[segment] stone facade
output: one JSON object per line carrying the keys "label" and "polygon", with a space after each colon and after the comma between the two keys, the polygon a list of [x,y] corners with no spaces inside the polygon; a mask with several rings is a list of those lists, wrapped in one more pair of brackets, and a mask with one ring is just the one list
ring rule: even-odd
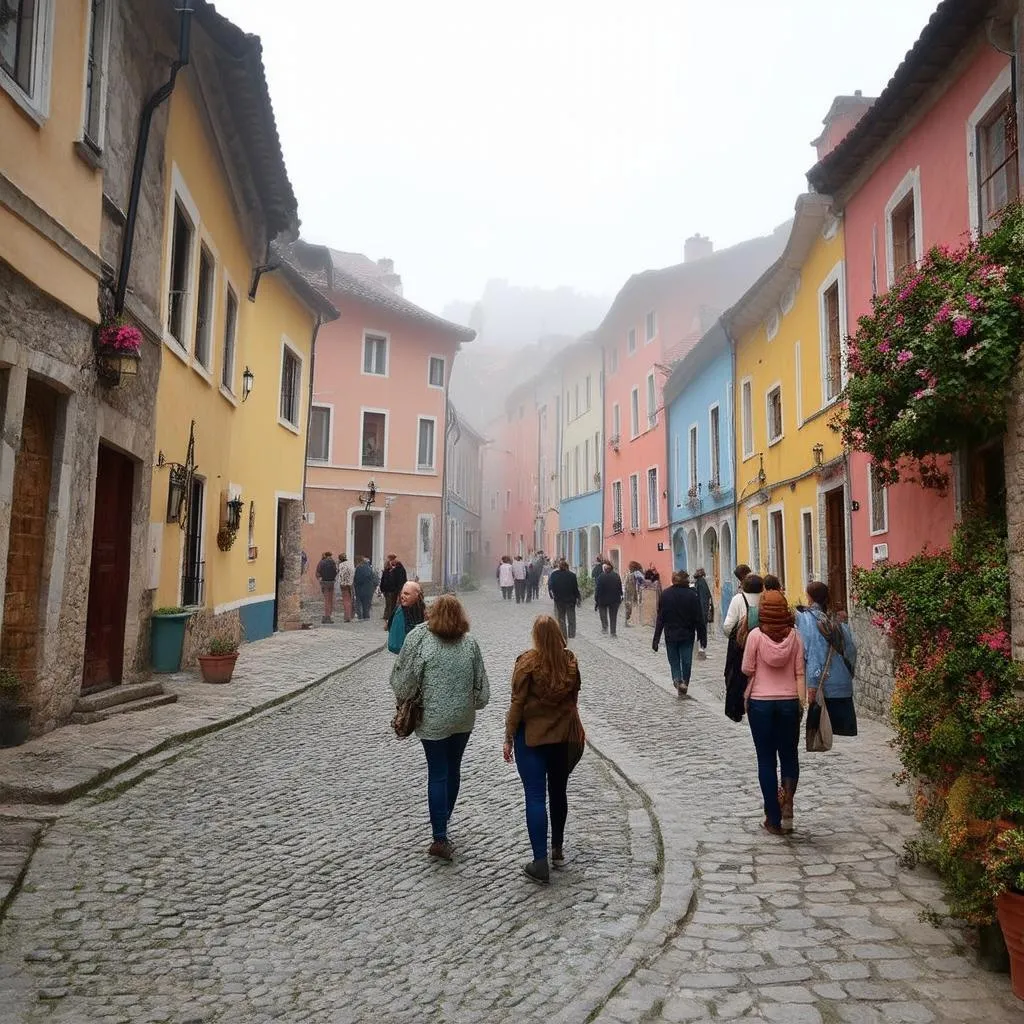
{"label": "stone facade", "polygon": [[854,604],[850,613],[850,623],[858,648],[854,693],[858,712],[877,719],[888,720],[890,711],[894,686],[893,655],[891,644],[885,633],[873,624],[871,610],[862,605]]}
{"label": "stone facade", "polygon": [[279,630],[292,630],[300,628],[302,623],[301,598],[301,562],[302,540],[302,501],[286,501],[281,503],[280,513],[283,518],[280,528],[282,549],[281,553],[280,576],[278,585],[277,624]]}

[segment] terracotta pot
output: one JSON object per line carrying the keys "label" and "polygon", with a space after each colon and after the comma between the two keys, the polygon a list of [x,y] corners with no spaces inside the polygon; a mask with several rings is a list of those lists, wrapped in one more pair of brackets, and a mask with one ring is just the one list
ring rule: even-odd
{"label": "terracotta pot", "polygon": [[997,900],[997,915],[1010,956],[1011,986],[1015,996],[1020,999],[1024,999],[1024,894],[1006,892]]}
{"label": "terracotta pot", "polygon": [[230,682],[238,655],[238,651],[222,655],[203,655],[197,656],[204,681],[208,683],[221,684]]}

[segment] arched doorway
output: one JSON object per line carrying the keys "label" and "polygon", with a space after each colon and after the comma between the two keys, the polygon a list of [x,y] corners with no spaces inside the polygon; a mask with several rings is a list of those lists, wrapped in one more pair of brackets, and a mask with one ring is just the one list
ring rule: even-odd
{"label": "arched doorway", "polygon": [[682,528],[676,530],[673,536],[673,562],[675,571],[685,571],[687,567],[686,549],[685,532]]}
{"label": "arched doorway", "polygon": [[723,580],[722,585],[722,597],[721,604],[724,617],[724,611],[734,595],[736,588],[735,578],[733,574],[735,563],[731,526],[727,523],[723,523],[721,527],[721,559]]}
{"label": "arched doorway", "polygon": [[687,571],[692,573],[700,564],[700,556],[698,544],[698,538],[696,530],[692,529],[687,532]]}
{"label": "arched doorway", "polygon": [[713,526],[705,531],[703,539],[703,564],[707,573],[713,596],[716,605],[720,604],[722,584],[720,550],[718,535]]}
{"label": "arched doorway", "polygon": [[590,558],[588,562],[582,563],[584,567],[589,566],[592,561],[602,552],[601,537],[601,528],[593,525],[590,529]]}
{"label": "arched doorway", "polygon": [[589,548],[588,539],[588,530],[585,528],[580,528],[577,532],[578,555],[576,565],[582,569],[590,565],[592,558]]}

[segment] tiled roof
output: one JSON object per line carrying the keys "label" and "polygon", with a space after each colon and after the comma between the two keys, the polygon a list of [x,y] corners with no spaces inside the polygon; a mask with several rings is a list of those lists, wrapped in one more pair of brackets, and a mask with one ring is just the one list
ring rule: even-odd
{"label": "tiled roof", "polygon": [[271,262],[282,274],[294,290],[310,309],[320,314],[325,322],[336,320],[340,314],[327,296],[328,290],[326,273],[300,265],[291,255],[288,247],[277,245],[271,245]]}
{"label": "tiled roof", "polygon": [[378,264],[363,254],[338,251],[331,249],[331,255],[335,264],[348,272],[373,281],[382,280],[389,275]]}

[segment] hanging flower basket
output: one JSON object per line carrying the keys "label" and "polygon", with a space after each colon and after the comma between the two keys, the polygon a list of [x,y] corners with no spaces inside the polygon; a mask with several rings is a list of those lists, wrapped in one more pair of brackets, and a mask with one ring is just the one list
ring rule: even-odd
{"label": "hanging flower basket", "polygon": [[97,359],[97,369],[101,378],[113,384],[119,384],[125,376],[136,376],[141,355],[142,334],[138,328],[132,325],[120,323],[102,325],[98,330],[96,339]]}

